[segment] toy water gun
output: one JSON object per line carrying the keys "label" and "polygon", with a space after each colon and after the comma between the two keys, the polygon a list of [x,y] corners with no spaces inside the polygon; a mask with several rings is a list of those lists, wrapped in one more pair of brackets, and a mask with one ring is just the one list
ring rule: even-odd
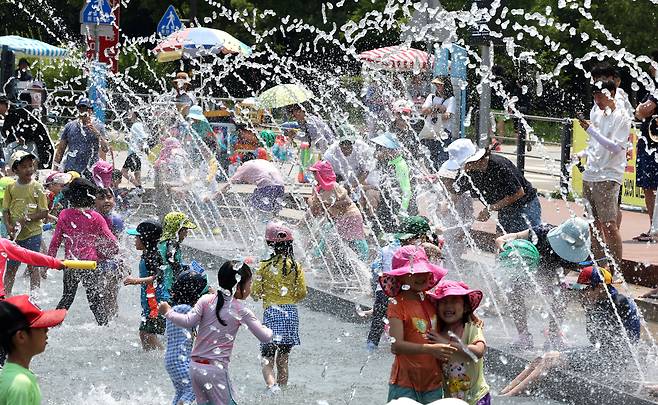
{"label": "toy water gun", "polygon": [[298,130],[300,129],[300,125],[295,121],[291,121],[289,122],[285,122],[281,124],[281,129],[285,131],[286,130]]}
{"label": "toy water gun", "polygon": [[149,318],[158,318],[158,303],[156,297],[155,289],[154,284],[150,283],[146,285],[146,293],[147,303],[149,310]]}
{"label": "toy water gun", "polygon": [[207,273],[205,273],[205,268],[204,268],[197,262],[193,260],[192,260],[189,265],[190,270],[202,275],[206,278],[206,286],[202,292],[204,294],[208,292],[209,288],[209,284],[207,280]]}
{"label": "toy water gun", "polygon": [[64,260],[62,262],[65,267],[70,269],[89,270],[95,270],[97,267],[97,261],[81,260]]}
{"label": "toy water gun", "polygon": [[307,169],[311,166],[313,157],[312,156],[310,148],[310,144],[306,142],[302,142],[300,146],[299,158],[300,164],[299,171],[297,179],[299,183],[306,183],[307,181],[305,177],[305,173]]}

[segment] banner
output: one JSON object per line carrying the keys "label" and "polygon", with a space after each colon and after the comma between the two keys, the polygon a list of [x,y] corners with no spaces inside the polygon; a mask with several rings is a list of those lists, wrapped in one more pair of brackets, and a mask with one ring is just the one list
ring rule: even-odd
{"label": "banner", "polygon": [[[632,144],[632,148],[627,151],[627,163],[622,188],[622,204],[637,207],[645,208],[644,194],[642,189],[636,185],[636,170],[635,166],[636,162],[637,142],[638,138],[636,129],[632,128],[629,136],[629,140]],[[572,145],[572,155],[581,151],[586,148],[588,142],[589,136],[586,132],[580,125],[578,120],[574,119],[573,122]],[[577,167],[573,167],[572,172],[572,190],[578,196],[582,196],[582,174]],[[588,165],[585,161],[584,166]]]}

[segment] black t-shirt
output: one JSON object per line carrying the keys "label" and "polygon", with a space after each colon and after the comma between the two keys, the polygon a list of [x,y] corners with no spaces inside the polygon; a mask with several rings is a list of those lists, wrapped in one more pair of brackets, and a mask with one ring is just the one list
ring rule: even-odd
{"label": "black t-shirt", "polygon": [[467,174],[463,173],[457,181],[457,187],[460,192],[471,191],[471,195],[490,205],[495,203],[508,196],[514,195],[522,187],[525,193],[523,197],[504,209],[512,209],[517,208],[533,200],[537,195],[536,190],[511,161],[499,155],[493,154],[489,158],[487,169],[483,172],[472,171]]}

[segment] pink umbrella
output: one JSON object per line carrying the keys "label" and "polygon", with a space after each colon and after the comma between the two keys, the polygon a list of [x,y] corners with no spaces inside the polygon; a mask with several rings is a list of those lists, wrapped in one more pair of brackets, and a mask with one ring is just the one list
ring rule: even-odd
{"label": "pink umbrella", "polygon": [[426,71],[430,70],[432,65],[432,59],[430,54],[421,50],[402,46],[391,46],[371,50],[363,52],[358,55],[358,59],[376,68],[380,69],[396,71],[411,71],[415,70]]}

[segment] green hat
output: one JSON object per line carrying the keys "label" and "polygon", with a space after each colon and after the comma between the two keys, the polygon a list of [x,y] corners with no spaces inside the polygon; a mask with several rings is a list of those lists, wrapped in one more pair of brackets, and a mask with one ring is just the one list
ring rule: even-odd
{"label": "green hat", "polygon": [[536,270],[539,264],[540,256],[538,251],[534,244],[531,241],[523,239],[517,239],[505,243],[503,250],[498,256],[498,260],[501,266],[511,268],[527,266],[531,270]]}
{"label": "green hat", "polygon": [[275,144],[276,136],[274,132],[270,130],[261,130],[259,134],[260,137],[262,142],[269,148],[270,148]]}
{"label": "green hat", "polygon": [[419,235],[423,235],[427,233],[431,230],[428,219],[423,216],[408,216],[400,221],[399,232],[394,235],[399,240],[403,241]]}

